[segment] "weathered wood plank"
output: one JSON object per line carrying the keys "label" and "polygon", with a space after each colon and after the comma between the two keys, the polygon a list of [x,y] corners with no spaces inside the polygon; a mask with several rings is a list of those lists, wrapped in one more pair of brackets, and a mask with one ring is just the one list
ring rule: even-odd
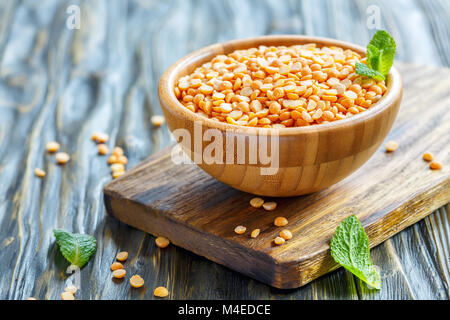
{"label": "weathered wood plank", "polygon": [[[157,79],[171,63],[188,52],[214,42],[233,38],[275,33],[302,33],[326,35],[363,44],[370,38],[372,32],[365,27],[367,5],[374,3],[380,6],[384,25],[398,37],[400,44],[398,58],[404,61],[449,66],[448,29],[449,4],[447,0],[355,1],[327,1],[314,6],[314,2],[269,0],[199,1],[175,0],[171,1],[115,0],[78,1],[44,0],[1,0],[0,5],[0,182],[0,298],[22,299],[31,295],[41,298],[58,299],[64,284],[61,275],[64,265],[61,259],[54,260],[55,251],[51,229],[57,227],[94,234],[99,240],[99,251],[82,272],[83,286],[79,298],[99,298],[125,299],[133,297],[127,285],[111,282],[108,267],[118,249],[128,249],[131,257],[138,257],[129,264],[130,271],[144,272],[148,288],[142,297],[151,298],[153,285],[168,283],[177,298],[226,298],[261,297],[291,299],[318,298],[357,298],[358,294],[352,277],[341,269],[298,290],[279,292],[177,248],[171,248],[162,254],[155,250],[152,237],[105,217],[101,202],[102,188],[110,179],[104,160],[98,157],[89,137],[93,130],[104,130],[111,134],[111,145],[119,144],[125,148],[132,166],[169,143],[170,138],[166,129],[154,130],[149,124],[149,116],[160,112],[156,93]],[[433,261],[430,265],[444,282],[430,298],[449,296],[448,257],[448,208],[443,220],[442,209],[419,224],[426,250]],[[53,159],[42,152],[45,143],[56,138],[73,156],[73,163],[62,168],[54,165]],[[401,246],[401,241],[391,243],[396,252],[405,249],[412,258],[407,261],[398,260],[404,269],[429,265],[424,255],[420,256],[416,248]],[[81,30],[69,30],[65,27],[66,9],[69,4],[80,4],[82,15]],[[383,289],[378,297],[406,298],[412,296],[402,291],[388,292]],[[400,273],[403,289],[408,280],[417,298],[425,296],[417,293],[420,285]],[[35,179],[32,172],[37,165],[47,169],[47,178],[42,181]],[[380,257],[391,256],[385,248],[379,247],[373,253]],[[430,222],[438,214],[442,224]],[[415,235],[404,231],[406,240]],[[319,19],[329,21],[313,21],[313,16]],[[303,10],[306,5],[312,12]],[[377,298],[368,293],[367,298]]]}

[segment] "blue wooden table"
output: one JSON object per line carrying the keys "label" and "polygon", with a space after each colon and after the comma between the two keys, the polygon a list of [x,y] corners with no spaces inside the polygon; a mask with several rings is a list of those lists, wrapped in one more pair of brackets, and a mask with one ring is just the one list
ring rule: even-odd
{"label": "blue wooden table", "polygon": [[[369,290],[347,271],[340,269],[296,290],[276,290],[175,246],[163,251],[156,249],[153,237],[106,216],[102,199],[102,188],[111,178],[104,160],[98,156],[90,137],[93,131],[107,132],[111,138],[110,145],[121,145],[125,150],[131,167],[171,142],[167,128],[153,129],[149,117],[161,113],[157,95],[158,80],[167,67],[178,58],[196,49],[215,42],[258,35],[289,33],[331,37],[364,45],[369,41],[377,26],[387,30],[395,37],[398,47],[397,59],[403,62],[450,67],[450,1],[444,0],[332,0],[281,1],[277,0],[172,0],[156,1],[134,0],[42,0],[1,0],[0,5],[0,271],[0,299],[24,299],[31,296],[41,299],[59,299],[67,280],[64,270],[67,265],[55,246],[52,230],[58,228],[94,235],[98,241],[98,251],[81,273],[81,287],[77,299],[152,299],[154,286],[167,286],[173,299],[448,299],[450,295],[449,206],[440,209],[372,250],[373,261],[382,269],[383,287],[380,291]],[[112,281],[109,266],[119,250],[129,251],[128,272],[142,274],[147,284],[143,290],[130,290],[129,284]],[[46,141],[58,140],[73,159],[61,168],[44,152]],[[42,181],[34,176],[35,167],[45,168],[47,175]]]}

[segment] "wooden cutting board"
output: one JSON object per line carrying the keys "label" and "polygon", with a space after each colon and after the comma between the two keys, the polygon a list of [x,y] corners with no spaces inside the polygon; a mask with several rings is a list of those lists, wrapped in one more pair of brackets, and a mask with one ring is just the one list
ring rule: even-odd
{"label": "wooden cutting board", "polygon": [[[166,236],[174,244],[278,288],[293,288],[301,286],[337,267],[330,255],[329,242],[338,224],[349,215],[355,214],[361,221],[369,237],[371,247],[375,246],[424,217],[450,200],[450,70],[419,66],[399,65],[405,84],[404,97],[398,118],[387,140],[396,140],[400,147],[393,153],[385,153],[383,147],[359,170],[341,182],[323,191],[302,197],[270,199],[278,203],[277,210],[270,212],[249,206],[252,195],[235,190],[215,180],[193,164],[174,165],[171,160],[171,146],[152,156],[105,187],[104,193],[107,212],[125,223],[155,235]],[[272,241],[282,229],[273,225],[276,216],[286,217],[289,222],[287,227],[293,234],[293,238],[281,246],[275,246]],[[444,167],[439,171],[431,171],[421,155],[427,151],[432,152]],[[233,230],[238,225],[247,226],[247,232],[242,235],[235,234]],[[256,228],[262,229],[258,238],[252,239],[249,233]]]}

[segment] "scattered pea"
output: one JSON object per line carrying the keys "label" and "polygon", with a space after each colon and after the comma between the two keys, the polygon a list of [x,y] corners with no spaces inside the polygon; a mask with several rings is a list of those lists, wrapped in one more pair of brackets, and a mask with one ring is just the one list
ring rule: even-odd
{"label": "scattered pea", "polygon": [[61,295],[61,299],[64,300],[75,300],[75,298],[72,292],[63,292]]}
{"label": "scattered pea", "polygon": [[276,237],[274,240],[274,243],[277,245],[281,245],[285,243],[285,239],[284,239],[280,237]]}
{"label": "scattered pea", "polygon": [[272,211],[276,209],[277,205],[277,203],[275,202],[266,202],[262,205],[264,209],[268,211]]}
{"label": "scattered pea", "polygon": [[112,262],[111,268],[110,266],[111,271],[120,270],[118,269],[123,269],[123,264],[119,262],[114,262],[113,264]]}
{"label": "scattered pea", "polygon": [[108,159],[108,164],[110,164],[110,165],[118,162],[118,157],[114,154],[113,154],[109,156]]}
{"label": "scattered pea", "polygon": [[55,155],[55,160],[56,158],[57,163],[62,165],[67,163],[70,159],[70,157],[67,153],[63,152],[60,152]]}
{"label": "scattered pea", "polygon": [[116,257],[117,260],[122,262],[127,260],[128,256],[128,252],[124,251],[120,252],[119,252]]}
{"label": "scattered pea", "polygon": [[96,132],[92,134],[91,139],[95,142],[97,142],[99,133]]}
{"label": "scattered pea", "polygon": [[159,297],[167,297],[169,293],[167,289],[164,287],[157,287],[154,291],[154,296]]}
{"label": "scattered pea", "polygon": [[258,235],[260,234],[260,229],[254,229],[251,233],[251,238],[255,238],[259,236]]}
{"label": "scattered pea", "polygon": [[117,164],[118,163],[125,165],[128,163],[128,158],[126,156],[122,155],[123,156],[118,156],[117,160]]}
{"label": "scattered pea", "polygon": [[170,242],[167,238],[163,237],[157,237],[155,240],[156,245],[160,248],[166,248],[170,243]]}
{"label": "scattered pea", "polygon": [[144,284],[144,280],[141,276],[137,275],[133,275],[130,279],[130,282],[131,286],[135,288],[139,288],[143,286]]}
{"label": "scattered pea", "polygon": [[108,148],[105,144],[101,143],[103,144],[98,144],[97,149],[98,147],[98,153],[101,155],[106,155],[108,152]]}
{"label": "scattered pea", "polygon": [[105,133],[94,133],[92,136],[92,140],[93,140],[98,143],[106,143],[109,139],[109,135],[108,135]]}
{"label": "scattered pea", "polygon": [[52,141],[53,142],[48,142],[46,146],[46,150],[50,153],[53,153],[59,150],[60,146],[60,144],[56,142]]}
{"label": "scattered pea", "polygon": [[285,229],[280,232],[280,237],[284,239],[284,240],[288,240],[292,238],[293,237],[291,232],[289,231],[291,230]]}
{"label": "scattered pea", "polygon": [[288,224],[288,220],[284,217],[277,217],[276,219],[275,217],[274,224],[276,226],[280,226],[278,227],[284,226]]}
{"label": "scattered pea", "polygon": [[123,164],[119,163],[115,163],[110,166],[112,172],[124,172],[125,170],[125,168]]}
{"label": "scattered pea", "polygon": [[43,170],[39,168],[36,168],[34,172],[37,177],[42,178],[46,176],[46,172]]}
{"label": "scattered pea", "polygon": [[246,229],[246,227],[242,226],[237,226],[234,230],[235,233],[237,234],[241,234],[245,233]]}
{"label": "scattered pea", "polygon": [[255,208],[259,208],[264,204],[264,200],[261,198],[257,197],[250,199],[250,205]]}
{"label": "scattered pea", "polygon": [[126,273],[126,270],[124,269],[117,269],[112,272],[114,278],[120,279],[125,277]]}
{"label": "scattered pea", "polygon": [[429,166],[431,168],[429,169],[436,170],[440,170],[442,168],[442,164],[440,162],[436,161],[432,161]]}
{"label": "scattered pea", "polygon": [[117,157],[123,156],[124,155],[124,151],[121,147],[115,146],[112,152],[113,156],[114,155]]}
{"label": "scattered pea", "polygon": [[116,171],[118,172],[113,172],[112,175],[114,179],[116,179],[123,175],[124,173],[124,171]]}
{"label": "scattered pea", "polygon": [[391,152],[395,151],[398,147],[398,143],[395,141],[388,141],[385,146],[386,150],[386,152]]}
{"label": "scattered pea", "polygon": [[432,154],[428,152],[427,152],[423,154],[423,160],[430,162],[433,161],[434,157],[433,154]]}

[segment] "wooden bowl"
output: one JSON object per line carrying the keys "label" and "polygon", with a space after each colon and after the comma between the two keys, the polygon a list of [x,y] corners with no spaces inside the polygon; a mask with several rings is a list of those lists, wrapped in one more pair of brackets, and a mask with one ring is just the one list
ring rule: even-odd
{"label": "wooden bowl", "polygon": [[[190,111],[177,100],[173,90],[178,78],[191,73],[199,66],[220,54],[227,54],[237,49],[256,47],[260,45],[273,46],[315,43],[319,46],[335,46],[353,50],[365,57],[365,49],[356,45],[331,39],[290,35],[284,36],[277,35],[247,39],[235,40],[228,42],[209,46],[194,52],[180,59],[165,72],[159,83],[159,99],[169,128],[176,137],[182,136],[181,145],[186,154],[205,171],[218,180],[234,188],[257,195],[282,197],[308,194],[325,188],[345,178],[364,164],[373,154],[383,141],[391,128],[398,111],[402,95],[402,79],[396,68],[392,67],[387,80],[387,91],[380,101],[368,110],[349,118],[325,124],[281,129],[253,128],[233,125],[208,119]],[[279,160],[277,173],[268,175],[260,169],[268,167],[258,158],[256,162],[249,157],[249,150],[253,151],[254,139],[260,141],[268,141],[269,151],[273,149],[267,139],[273,135],[278,140]],[[222,152],[213,153],[217,158],[216,164],[201,157],[206,153],[210,153],[211,147],[207,149],[212,141],[204,141],[203,134],[210,129],[220,135],[215,138],[227,143],[239,138],[245,147],[245,155],[242,159],[242,149],[235,148],[230,152],[226,153],[226,143],[223,143]],[[258,146],[258,152],[267,150]]]}

